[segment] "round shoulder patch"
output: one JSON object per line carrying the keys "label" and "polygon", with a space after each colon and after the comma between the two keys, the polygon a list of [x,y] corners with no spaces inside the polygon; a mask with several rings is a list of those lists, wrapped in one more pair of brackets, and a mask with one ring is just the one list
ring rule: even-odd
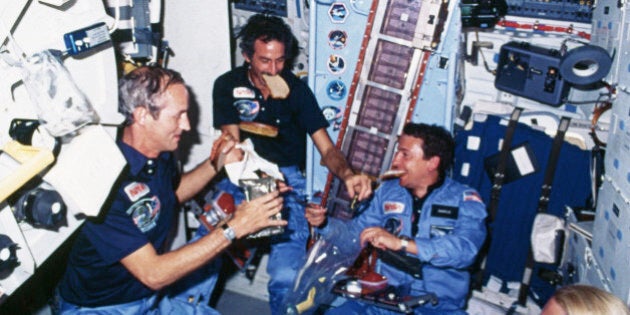
{"label": "round shoulder patch", "polygon": [[258,114],[260,110],[260,105],[257,101],[251,100],[237,100],[234,104],[237,110],[242,121],[251,121],[255,119]]}

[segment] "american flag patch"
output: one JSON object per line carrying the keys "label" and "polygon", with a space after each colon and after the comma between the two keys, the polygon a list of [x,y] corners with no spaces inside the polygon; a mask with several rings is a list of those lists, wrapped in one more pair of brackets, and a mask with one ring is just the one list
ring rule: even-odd
{"label": "american flag patch", "polygon": [[470,201],[483,202],[479,194],[475,191],[466,191],[463,193],[463,197],[464,201]]}

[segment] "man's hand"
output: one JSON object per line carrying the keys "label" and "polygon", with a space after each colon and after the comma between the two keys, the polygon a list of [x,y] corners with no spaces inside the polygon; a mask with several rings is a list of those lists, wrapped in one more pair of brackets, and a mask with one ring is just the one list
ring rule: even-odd
{"label": "man's hand", "polygon": [[305,208],[305,216],[310,225],[314,227],[318,227],[322,225],[326,220],[326,215],[327,209],[318,204],[313,203],[309,203]]}
{"label": "man's hand", "polygon": [[243,151],[235,148],[237,141],[235,138],[228,133],[222,133],[214,142],[211,150],[210,157],[210,162],[216,169],[216,171],[220,171],[223,166],[230,163],[235,162],[241,161],[243,158]]}
{"label": "man's hand", "polygon": [[281,180],[276,180],[277,187],[278,191],[282,194],[289,191],[292,191],[293,189],[292,187],[287,185],[286,182],[285,182]]}
{"label": "man's hand", "polygon": [[371,227],[363,230],[360,236],[361,246],[365,246],[367,242],[371,243],[374,247],[385,250],[386,249],[397,251],[401,249],[401,242],[399,238],[388,232],[382,228],[378,227]]}
{"label": "man's hand", "polygon": [[327,167],[332,173],[343,181],[349,194],[353,198],[356,196],[359,201],[363,200],[370,196],[372,192],[372,181],[367,175],[363,174],[356,175],[349,166],[343,154],[332,142],[325,128],[320,128],[310,136],[321,155],[321,163]]}
{"label": "man's hand", "polygon": [[356,195],[358,200],[361,201],[369,197],[372,193],[372,180],[367,175],[363,174],[354,174],[344,178],[344,182],[346,186],[349,196],[353,197]]}
{"label": "man's hand", "polygon": [[246,201],[238,205],[233,217],[228,223],[235,231],[237,238],[256,232],[264,228],[272,226],[283,226],[287,225],[287,220],[277,220],[270,218],[282,210],[283,206],[283,199],[280,195],[280,191],[274,191],[254,199],[248,202]]}

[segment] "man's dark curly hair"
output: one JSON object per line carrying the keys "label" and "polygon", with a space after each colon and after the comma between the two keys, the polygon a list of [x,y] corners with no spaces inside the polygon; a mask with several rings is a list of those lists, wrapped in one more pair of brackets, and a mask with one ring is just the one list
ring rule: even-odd
{"label": "man's dark curly hair", "polygon": [[440,158],[439,172],[441,179],[445,177],[446,173],[451,167],[453,163],[455,142],[450,132],[442,127],[435,125],[431,125],[420,123],[407,123],[403,128],[403,134],[415,137],[423,140],[422,148],[426,160],[434,156],[439,156]]}
{"label": "man's dark curly hair", "polygon": [[241,40],[238,47],[250,58],[254,55],[254,42],[259,39],[266,43],[276,40],[284,44],[285,48],[285,64],[289,69],[293,67],[296,58],[298,54],[298,42],[289,25],[284,22],[281,18],[265,14],[257,14],[250,17],[247,22],[240,31],[237,37]]}

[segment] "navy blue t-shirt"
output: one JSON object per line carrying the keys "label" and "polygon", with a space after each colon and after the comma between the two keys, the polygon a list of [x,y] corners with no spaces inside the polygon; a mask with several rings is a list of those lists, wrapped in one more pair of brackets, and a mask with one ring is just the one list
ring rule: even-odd
{"label": "navy blue t-shirt", "polygon": [[175,190],[179,176],[176,161],[172,153],[162,153],[157,159],[149,159],[131,147],[122,142],[117,143],[128,163],[121,177],[122,179],[112,191],[112,204],[99,218],[86,220],[71,250],[66,271],[59,285],[60,295],[70,303],[90,307],[125,303],[152,295],[155,292],[138,281],[119,261],[148,243],[152,244],[159,253],[163,253],[169,232],[173,224],[178,202],[175,194]]}
{"label": "navy blue t-shirt", "polygon": [[220,76],[215,82],[213,92],[213,126],[218,129],[225,125],[238,124],[242,121],[250,121],[278,127],[278,136],[274,138],[257,135],[241,130],[241,141],[249,138],[254,145],[256,152],[262,157],[281,166],[291,166],[296,165],[303,168],[305,164],[306,148],[306,134],[312,135],[317,130],[328,127],[328,123],[323,115],[314,95],[307,85],[288,70],[284,69],[281,75],[291,89],[288,97],[282,100],[269,98],[265,100],[262,94],[249,80],[247,67],[240,66]]}

